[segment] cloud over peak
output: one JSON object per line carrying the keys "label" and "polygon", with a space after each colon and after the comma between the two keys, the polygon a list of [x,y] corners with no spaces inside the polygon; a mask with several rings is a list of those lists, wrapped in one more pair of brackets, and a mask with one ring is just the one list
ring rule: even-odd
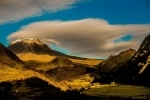
{"label": "cloud over peak", "polygon": [[67,9],[72,7],[72,4],[74,4],[82,0],[0,0],[0,24],[12,21],[22,20],[21,19],[34,16],[38,16],[43,14],[43,11],[50,12],[55,12],[61,10]]}
{"label": "cloud over peak", "polygon": [[[61,48],[62,47],[68,50],[69,50],[69,54],[80,55],[80,56],[91,57],[99,58],[100,57],[107,57],[111,55],[117,54],[122,51],[130,48],[134,48],[137,49],[144,38],[144,37],[150,33],[150,24],[141,25],[136,24],[120,25],[114,25],[108,24],[110,23],[105,20],[101,19],[97,19],[89,18],[88,19],[64,21],[44,21],[32,23],[28,25],[21,28],[16,32],[9,35],[8,38],[11,41],[20,38],[32,37],[48,39],[48,40],[51,44],[55,44],[59,47]],[[115,43],[114,40],[119,40],[119,42]],[[133,39],[125,39],[129,37]]]}

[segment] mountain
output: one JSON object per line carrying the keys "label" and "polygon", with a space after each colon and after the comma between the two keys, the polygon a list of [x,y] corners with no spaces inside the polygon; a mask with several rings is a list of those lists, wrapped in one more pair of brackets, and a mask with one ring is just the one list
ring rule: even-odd
{"label": "mountain", "polygon": [[14,53],[9,50],[3,45],[0,43],[0,67],[1,71],[3,69],[11,68],[22,69],[27,69],[28,68],[23,61],[20,60]]}
{"label": "mountain", "polygon": [[[30,75],[29,73],[31,73],[26,71],[26,70],[29,70],[29,67],[22,61],[12,52],[10,50],[0,43],[0,77],[1,75],[0,80],[0,82],[14,80],[26,78]],[[27,75],[28,73],[29,75]]]}
{"label": "mountain", "polygon": [[50,85],[51,84],[55,86],[56,82],[54,85],[53,82],[49,79],[47,79],[47,77],[40,73],[34,71],[29,68],[29,66],[28,66],[21,60],[12,52],[10,50],[0,43],[0,82],[4,82],[16,80],[22,80],[27,79],[33,77],[37,77],[47,81],[47,83],[48,81]]}
{"label": "mountain", "polygon": [[102,73],[106,73],[104,74],[109,73],[113,71],[114,71],[119,68],[130,59],[135,55],[136,51],[137,50],[131,49],[124,51],[117,55],[113,56],[111,56],[107,59],[103,61],[97,66],[98,70]]}
{"label": "mountain", "polygon": [[65,56],[65,54],[55,51],[50,48],[49,47],[49,46],[45,44],[41,41],[39,39],[33,38],[22,38],[24,39],[19,39],[12,42],[10,44],[8,47],[9,51],[10,50],[18,56],[21,60],[25,61],[29,61],[31,60],[43,62],[48,62],[54,58],[56,56]]}
{"label": "mountain", "polygon": [[63,56],[69,58],[72,62],[86,64],[93,66],[98,64],[101,60],[92,59],[84,58],[68,55],[62,53],[51,49],[48,45],[43,43],[43,42],[36,38],[25,38],[21,39],[18,39],[10,43],[10,45],[8,47],[9,51],[10,50],[17,55],[20,59],[24,61],[27,65],[35,67],[40,66],[44,63],[46,63],[52,60],[56,57],[59,56]]}
{"label": "mountain", "polygon": [[52,56],[64,56],[65,54],[55,51],[49,48],[48,45],[44,44],[43,42],[38,39],[34,38],[26,38],[22,39],[19,39],[10,43],[9,47],[8,45],[8,49],[9,49],[16,54],[22,53],[25,52],[23,53],[27,53],[31,52],[29,53],[40,54],[38,55],[43,54],[48,54]]}
{"label": "mountain", "polygon": [[[60,81],[65,85],[59,86],[63,88],[67,88],[69,87],[65,84],[74,84],[74,81],[70,82],[68,81],[78,79],[78,81],[86,82],[86,84],[79,83],[72,86],[75,88],[81,88],[87,84],[91,84],[89,83],[93,80],[93,76],[90,75],[89,72],[93,71],[93,68],[89,68],[89,64],[92,67],[96,64],[100,62],[102,60],[84,58],[67,55],[53,50],[50,48],[48,46],[38,39],[34,38],[25,38],[23,39],[19,39],[12,42],[10,44],[8,47],[13,52],[31,68],[29,69],[31,69],[37,72],[42,73],[47,77],[50,79],[58,81],[61,85]],[[64,84],[63,81],[67,81],[68,82]],[[87,64],[88,62],[88,66]],[[89,75],[86,75],[87,74]]]}
{"label": "mountain", "polygon": [[148,35],[143,41],[141,45],[140,46],[140,47],[135,55],[128,61],[123,65],[122,65],[120,69],[119,69],[114,73],[112,73],[114,77],[113,80],[117,82],[124,83],[132,84],[143,85],[150,86],[150,82],[149,77],[150,79],[150,72],[149,74],[150,70],[150,35]]}
{"label": "mountain", "polygon": [[138,54],[146,53],[146,52],[150,51],[150,35],[148,35],[143,41],[138,50],[137,53]]}

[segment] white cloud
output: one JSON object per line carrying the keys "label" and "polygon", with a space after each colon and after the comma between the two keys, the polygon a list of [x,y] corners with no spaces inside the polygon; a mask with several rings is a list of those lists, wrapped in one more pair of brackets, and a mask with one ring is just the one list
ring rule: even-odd
{"label": "white cloud", "polygon": [[0,24],[1,24],[12,21],[16,21],[20,20],[24,18],[35,16],[38,16],[43,14],[43,11],[50,12],[54,12],[65,9],[68,9],[74,6],[71,5],[74,4],[82,0],[0,0]]}
{"label": "white cloud", "polygon": [[[55,43],[60,47],[67,48],[70,52],[70,54],[74,54],[82,56],[82,55],[88,57],[107,57],[111,55],[117,54],[122,51],[130,48],[134,48],[137,49],[140,45],[141,42],[144,38],[146,36],[150,33],[150,24],[142,25],[135,24],[123,25],[110,25],[106,20],[89,18],[89,19],[76,20],[72,21],[45,21],[32,23],[28,25],[23,27],[19,30],[16,32],[9,35],[8,38],[11,41],[19,38],[32,37],[43,38],[50,39],[50,42]],[[115,40],[123,36],[128,35],[126,34],[130,34],[134,37],[133,38],[132,40],[128,42],[124,42],[114,43],[114,39]]]}

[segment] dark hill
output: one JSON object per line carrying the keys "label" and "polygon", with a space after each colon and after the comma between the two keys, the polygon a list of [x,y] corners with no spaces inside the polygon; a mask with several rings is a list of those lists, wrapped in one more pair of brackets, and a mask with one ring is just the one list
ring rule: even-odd
{"label": "dark hill", "polygon": [[135,56],[123,65],[122,68],[121,68],[117,71],[114,74],[115,77],[114,80],[115,81],[122,83],[135,84],[139,85],[143,85],[150,86],[150,79],[149,81],[150,75],[150,47],[149,49],[150,45],[150,35],[148,35],[143,41],[138,50],[138,51]]}
{"label": "dark hill", "polygon": [[9,50],[4,46],[0,43],[0,68],[3,69],[11,67],[12,68],[25,68],[26,70],[27,67],[24,63],[24,62],[19,59],[14,53]]}
{"label": "dark hill", "polygon": [[87,65],[81,64],[77,64],[72,62],[72,61],[65,57],[57,57],[55,58],[51,61],[36,69],[38,70],[46,72],[48,75],[54,78],[58,81],[67,80],[69,80],[80,77],[82,75],[86,74],[87,70],[90,69]]}
{"label": "dark hill", "polygon": [[66,80],[70,80],[78,78],[82,75],[86,74],[87,72],[88,66],[80,64],[74,64],[73,67],[59,67],[52,69],[46,71],[47,74],[54,78],[58,81]]}
{"label": "dark hill", "polygon": [[103,61],[97,66],[99,71],[102,73],[106,73],[104,74],[109,73],[118,69],[119,68],[130,59],[135,55],[136,51],[137,50],[131,49],[124,51],[119,54],[115,56],[111,56],[107,59]]}
{"label": "dark hill", "polygon": [[[64,92],[60,90],[60,89],[48,84],[47,82],[35,77],[33,77],[25,80],[21,80],[8,82],[4,82],[0,83],[0,99],[3,100],[76,100],[80,98],[81,98],[81,96],[79,92],[77,91],[68,91]],[[86,100],[88,99],[83,99]]]}

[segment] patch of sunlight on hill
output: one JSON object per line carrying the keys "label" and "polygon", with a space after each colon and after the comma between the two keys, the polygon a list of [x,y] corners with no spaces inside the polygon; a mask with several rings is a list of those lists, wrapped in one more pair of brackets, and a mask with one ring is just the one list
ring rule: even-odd
{"label": "patch of sunlight on hill", "polygon": [[91,83],[94,79],[94,77],[91,77],[90,74],[86,74],[81,76],[80,77],[70,81],[63,81],[59,82],[63,85],[61,86],[67,86],[63,89],[72,90],[81,90],[83,88],[88,89],[89,88]]}
{"label": "patch of sunlight on hill", "polygon": [[31,53],[23,53],[21,54],[17,54],[17,55],[20,59],[24,61],[33,60],[43,62],[48,62],[55,58],[55,56],[51,56],[47,54],[46,56],[46,54],[44,55],[40,54],[42,55],[39,55]]}
{"label": "patch of sunlight on hill", "polygon": [[89,86],[89,85],[93,80],[92,76],[91,78],[90,75],[86,74],[88,75],[84,75],[80,77],[77,79],[70,81],[59,81],[61,82],[56,81],[52,78],[50,77],[46,77],[44,74],[36,72],[32,70],[24,70],[12,68],[6,68],[8,69],[0,70],[0,82],[9,81],[18,80],[22,80],[27,79],[33,77],[37,77],[45,81],[46,81],[50,84],[54,86],[59,88],[64,91],[71,89],[73,89],[71,90],[75,89],[79,90],[88,86]]}
{"label": "patch of sunlight on hill", "polygon": [[70,59],[72,62],[77,63],[86,64],[90,66],[90,67],[94,67],[93,66],[97,65],[103,61],[104,60],[91,59],[79,60],[81,59]]}
{"label": "patch of sunlight on hill", "polygon": [[43,74],[36,72],[32,70],[25,70],[27,71],[18,69],[10,68],[8,68],[4,70],[0,70],[0,82],[3,82],[17,80],[22,80],[27,79],[33,77],[37,77],[43,80],[48,82],[50,84],[56,87],[66,90],[66,87],[60,86],[62,85],[58,83],[53,80],[52,78],[48,77],[47,77]]}

